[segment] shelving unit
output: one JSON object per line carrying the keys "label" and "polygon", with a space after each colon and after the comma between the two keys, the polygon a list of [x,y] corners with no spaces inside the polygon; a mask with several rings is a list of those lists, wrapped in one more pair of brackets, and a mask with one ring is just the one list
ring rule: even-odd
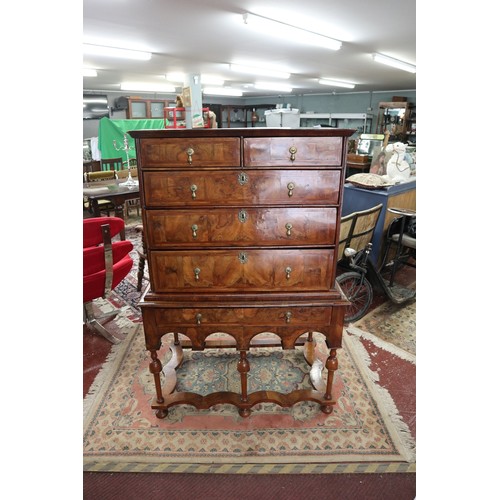
{"label": "shelving unit", "polygon": [[231,105],[221,106],[221,114],[222,118],[221,123],[222,128],[241,127],[266,127],[266,122],[264,112],[265,110],[274,109],[276,108],[276,104],[259,104],[257,105]]}
{"label": "shelving unit", "polygon": [[[373,117],[373,115],[366,113],[301,113],[300,116],[301,122],[301,126],[308,127],[318,125],[327,125],[336,128],[351,128],[355,127],[349,122],[356,121],[362,121],[362,126],[356,127],[359,133],[367,133],[367,128],[371,128],[371,124]],[[346,123],[345,127],[339,126],[341,120],[345,121]],[[302,120],[304,121],[304,125],[302,125]]]}
{"label": "shelving unit", "polygon": [[[186,128],[185,121],[185,111],[186,111],[184,107],[165,107],[163,116],[164,120],[164,127],[167,129],[173,128],[178,129]],[[202,108],[204,124],[204,128],[210,128],[210,120],[208,114],[210,110],[208,107]]]}

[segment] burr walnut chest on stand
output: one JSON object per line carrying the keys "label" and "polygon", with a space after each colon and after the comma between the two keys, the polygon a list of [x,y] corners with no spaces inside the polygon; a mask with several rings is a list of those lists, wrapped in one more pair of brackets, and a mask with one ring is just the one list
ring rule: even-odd
{"label": "burr walnut chest on stand", "polygon": [[[334,372],[338,366],[336,351],[342,344],[344,309],[348,303],[335,281],[347,141],[353,130],[322,128],[289,129],[279,128],[227,129],[154,130],[130,131],[136,143],[145,244],[150,282],[141,302],[146,348],[151,354],[150,370],[153,376],[156,392],[152,407],[160,419],[166,417],[169,407],[178,404],[190,404],[201,410],[222,403],[235,405],[243,417],[249,416],[253,405],[263,402],[272,402],[285,407],[307,400],[319,403],[323,412],[330,413],[336,400],[332,390]],[[247,357],[248,348],[261,346],[254,337],[263,332],[275,333],[283,350],[303,346],[305,358],[311,366],[311,388],[284,393],[266,390],[248,393],[247,376],[252,367]],[[175,370],[181,363],[183,346],[198,350],[227,344],[206,337],[222,331],[240,353],[237,368],[241,384],[241,392],[216,392],[206,395],[177,391]],[[171,359],[164,367],[158,356],[163,335],[174,332]],[[313,332],[321,332],[329,349],[325,365],[316,359]]]}

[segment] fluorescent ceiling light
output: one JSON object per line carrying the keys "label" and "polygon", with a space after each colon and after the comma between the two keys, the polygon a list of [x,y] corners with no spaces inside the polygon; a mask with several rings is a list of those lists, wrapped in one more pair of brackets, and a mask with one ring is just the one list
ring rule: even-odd
{"label": "fluorescent ceiling light", "polygon": [[416,73],[416,66],[390,57],[379,54],[373,54],[374,61],[390,66],[412,73]]}
{"label": "fluorescent ceiling light", "polygon": [[110,47],[88,44],[83,44],[83,50],[85,54],[95,55],[109,57],[121,58],[139,60],[150,60],[152,55],[152,54],[148,52]]}
{"label": "fluorescent ceiling light", "polygon": [[236,72],[249,74],[263,76],[286,79],[290,78],[290,73],[279,71],[269,69],[260,67],[260,68],[249,66],[237,64],[230,64],[230,69]]}
{"label": "fluorescent ceiling light", "polygon": [[239,96],[239,97],[243,95],[242,91],[240,90],[230,88],[220,87],[221,88],[213,87],[207,87],[202,90],[203,94],[219,95],[228,96]]}
{"label": "fluorescent ceiling light", "polygon": [[121,90],[136,91],[149,91],[170,93],[174,93],[176,90],[175,86],[166,84],[152,83],[130,82],[121,82]]}
{"label": "fluorescent ceiling light", "polygon": [[342,45],[341,41],[301,28],[264,17],[248,13],[242,14],[245,25],[253,26],[263,33],[270,35],[279,37],[285,40],[294,40],[304,44],[318,46],[332,50],[339,50]]}
{"label": "fluorescent ceiling light", "polygon": [[83,77],[97,77],[97,72],[95,69],[83,68]]}
{"label": "fluorescent ceiling light", "polygon": [[287,85],[271,82],[256,82],[255,84],[255,88],[261,90],[268,90],[286,92],[291,92],[293,89],[293,87]]}
{"label": "fluorescent ceiling light", "polygon": [[[206,84],[211,85],[222,86],[224,85],[224,81],[222,78],[208,75],[201,75],[201,84]],[[164,76],[168,81],[185,83],[186,79],[186,74],[179,72],[171,72],[173,73],[168,73]]]}
{"label": "fluorescent ceiling light", "polygon": [[318,83],[331,86],[338,87],[350,88],[351,89],[355,88],[355,85],[351,83],[337,81],[326,79],[320,79],[319,78]]}

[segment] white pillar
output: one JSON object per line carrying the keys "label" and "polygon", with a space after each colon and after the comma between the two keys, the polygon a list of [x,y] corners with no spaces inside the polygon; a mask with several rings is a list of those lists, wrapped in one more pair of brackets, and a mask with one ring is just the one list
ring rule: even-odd
{"label": "white pillar", "polygon": [[[186,128],[190,129],[195,128],[203,128],[202,98],[201,79],[199,74],[188,74],[184,83],[183,96],[185,101],[189,101],[183,103],[186,110]],[[188,94],[191,99],[185,99]],[[187,91],[184,89],[190,89]]]}

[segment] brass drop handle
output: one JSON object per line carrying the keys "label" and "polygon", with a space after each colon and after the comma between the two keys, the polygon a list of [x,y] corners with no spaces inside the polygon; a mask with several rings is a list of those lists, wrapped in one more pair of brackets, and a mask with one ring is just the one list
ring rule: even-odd
{"label": "brass drop handle", "polygon": [[288,196],[291,197],[293,196],[293,191],[295,187],[295,184],[293,182],[289,182],[287,185],[288,192]]}
{"label": "brass drop handle", "polygon": [[192,166],[192,156],[194,153],[194,149],[190,147],[186,151],[187,156],[187,160],[190,166],[191,164]]}
{"label": "brass drop handle", "polygon": [[197,187],[194,183],[190,188],[190,189],[192,193],[192,199],[196,199],[196,192],[198,188]]}
{"label": "brass drop handle", "polygon": [[293,146],[289,148],[290,155],[290,159],[292,162],[295,161],[295,155],[297,152],[297,148],[294,146]]}
{"label": "brass drop handle", "polygon": [[286,277],[287,280],[290,279],[292,270],[293,269],[289,266],[288,265],[285,269]]}
{"label": "brass drop handle", "polygon": [[195,316],[197,326],[198,325],[200,325],[202,321],[202,315],[201,313],[197,313]]}
{"label": "brass drop handle", "polygon": [[292,318],[292,313],[289,311],[287,311],[285,315],[285,319],[286,323],[290,323]]}
{"label": "brass drop handle", "polygon": [[289,236],[291,236],[291,232],[292,228],[293,227],[291,223],[286,223],[288,224],[285,224],[286,231],[286,235]]}
{"label": "brass drop handle", "polygon": [[202,271],[198,268],[195,268],[194,271],[195,280],[199,281],[199,276],[201,272]]}
{"label": "brass drop handle", "polygon": [[192,232],[192,237],[195,238],[197,237],[197,233],[198,227],[196,224],[194,224],[191,226]]}

